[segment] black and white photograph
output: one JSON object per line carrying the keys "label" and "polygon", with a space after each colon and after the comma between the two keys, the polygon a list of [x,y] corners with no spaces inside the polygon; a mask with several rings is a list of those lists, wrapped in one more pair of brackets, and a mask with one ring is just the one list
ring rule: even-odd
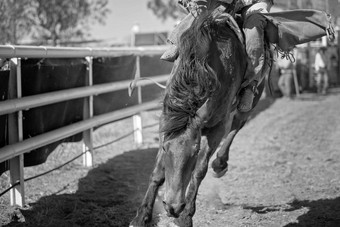
{"label": "black and white photograph", "polygon": [[0,0],[0,227],[271,227],[340,227],[340,0]]}

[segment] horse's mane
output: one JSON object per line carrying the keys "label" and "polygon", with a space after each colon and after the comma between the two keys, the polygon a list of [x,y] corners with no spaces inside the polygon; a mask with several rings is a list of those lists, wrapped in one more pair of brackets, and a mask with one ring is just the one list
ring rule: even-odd
{"label": "horse's mane", "polygon": [[212,25],[211,27],[212,19],[207,12],[198,18],[195,19],[191,27],[183,33],[179,40],[179,57],[175,71],[174,71],[166,89],[165,97],[163,103],[163,122],[161,130],[166,136],[171,137],[176,135],[184,130],[187,126],[191,118],[195,116],[197,110],[220,86],[216,73],[209,65],[209,52],[211,41]]}

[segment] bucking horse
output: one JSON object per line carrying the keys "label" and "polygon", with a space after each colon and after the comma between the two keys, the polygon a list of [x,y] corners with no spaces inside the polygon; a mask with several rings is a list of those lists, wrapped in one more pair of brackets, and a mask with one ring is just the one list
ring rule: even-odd
{"label": "bucking horse", "polygon": [[[159,125],[159,148],[154,169],[151,175],[148,189],[135,217],[130,223],[130,227],[145,226],[151,222],[153,208],[159,187],[165,183],[165,190],[163,204],[168,216],[175,218],[175,223],[180,226],[191,227],[196,208],[196,198],[199,187],[207,172],[210,159],[218,148],[215,160],[211,161],[216,178],[224,175],[228,168],[229,149],[234,138],[244,125],[252,111],[243,114],[236,109],[239,102],[239,93],[242,87],[249,63],[244,44],[244,39],[240,27],[228,13],[228,9],[221,9],[217,7],[210,9],[203,11],[194,21],[192,25],[181,36],[178,43],[179,55],[175,62],[169,79],[166,85]],[[285,14],[294,18],[298,15],[303,18],[301,22],[314,27],[310,29],[301,31],[299,29],[280,40],[275,37],[271,37],[273,43],[290,47],[286,41],[292,41],[296,44],[306,42],[326,34],[329,23],[326,14],[316,11],[304,10],[297,14],[289,12]],[[266,43],[266,62],[262,71],[265,75],[269,75],[272,61],[272,57],[267,38]],[[257,104],[263,91],[265,80],[260,83],[253,104],[254,108]],[[279,28],[286,29],[282,24],[288,20],[287,28],[293,25],[289,20],[284,19]],[[298,39],[290,39],[291,35],[302,36]],[[279,13],[278,18],[283,17]],[[279,32],[275,34],[287,34]]]}
{"label": "bucking horse", "polygon": [[[221,177],[227,171],[228,165],[229,148],[235,136],[245,123],[250,113],[240,113],[236,107],[239,101],[238,95],[247,69],[248,60],[242,38],[232,27],[236,25],[234,20],[224,11],[216,9],[212,11],[206,11],[196,18],[192,26],[181,36],[179,44],[180,54],[174,65],[171,75],[167,83],[164,96],[162,113],[160,119],[159,149],[154,169],[151,175],[148,189],[136,216],[130,223],[130,227],[145,226],[151,221],[153,207],[159,187],[165,183],[165,192],[163,204],[168,216],[177,218],[176,223],[181,226],[192,226],[192,219],[196,210],[195,203],[200,184],[207,172],[209,160],[219,146],[223,142],[212,165],[217,177]],[[254,101],[255,107],[262,93],[264,85],[262,81]]]}

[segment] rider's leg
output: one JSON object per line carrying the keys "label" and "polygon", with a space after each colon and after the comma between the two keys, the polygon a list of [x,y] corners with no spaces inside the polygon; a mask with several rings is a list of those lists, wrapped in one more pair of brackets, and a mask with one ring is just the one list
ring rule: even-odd
{"label": "rider's leg", "polygon": [[262,69],[264,65],[265,60],[264,39],[264,33],[265,21],[262,16],[258,14],[254,14],[249,17],[244,27],[244,31],[246,39],[246,50],[249,57],[252,65],[248,66],[254,68],[254,74],[248,76],[252,76],[249,78],[245,78],[249,83],[244,89],[241,93],[241,99],[238,107],[239,111],[243,112],[247,112],[252,109],[253,99],[255,95],[253,91],[256,91],[257,84],[261,79],[262,73]]}
{"label": "rider's leg", "polygon": [[319,71],[318,71],[315,78],[316,85],[317,89],[317,93],[320,94],[321,94],[322,89],[321,88],[322,77],[322,73]]}
{"label": "rider's leg", "polygon": [[278,81],[278,86],[284,98],[285,97],[287,96],[286,91],[285,80],[284,75],[285,77],[285,74],[281,74]]}
{"label": "rider's leg", "polygon": [[288,73],[286,76],[286,87],[287,97],[292,98],[293,94],[293,90],[294,82],[293,75],[292,73]]}
{"label": "rider's leg", "polygon": [[326,72],[324,72],[323,83],[323,89],[322,94],[326,94],[327,90],[329,86],[328,77],[328,73]]}
{"label": "rider's leg", "polygon": [[242,14],[245,19],[243,27],[246,41],[246,51],[250,59],[251,65],[247,66],[253,68],[254,74],[252,75],[248,74],[245,78],[248,84],[241,93],[241,97],[240,102],[237,109],[241,112],[246,112],[251,111],[256,89],[258,84],[262,79],[262,70],[265,62],[264,31],[266,24],[266,19],[259,13],[267,13],[270,9],[272,5],[268,2],[262,2],[253,5],[249,8]]}

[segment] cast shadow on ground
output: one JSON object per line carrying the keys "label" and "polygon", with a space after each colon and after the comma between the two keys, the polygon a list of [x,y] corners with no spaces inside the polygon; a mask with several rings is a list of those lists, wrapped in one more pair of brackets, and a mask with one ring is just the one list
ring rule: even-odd
{"label": "cast shadow on ground", "polygon": [[340,197],[332,199],[322,199],[314,201],[302,200],[295,200],[291,203],[287,204],[283,209],[282,206],[268,206],[270,207],[262,206],[253,207],[249,206],[244,206],[243,209],[249,209],[256,213],[261,214],[265,214],[271,212],[279,212],[277,211],[285,212],[289,212],[297,210],[304,208],[308,208],[308,212],[302,215],[297,218],[296,222],[287,224],[283,227],[300,227],[315,226],[336,227],[340,226]]}
{"label": "cast shadow on ground", "polygon": [[329,96],[338,95],[340,92],[340,88],[338,87],[333,87],[328,89],[327,94],[323,95],[324,94],[319,94],[315,92],[305,92],[299,95],[300,96],[295,98],[302,101],[321,101],[325,99]]}
{"label": "cast shadow on ground", "polygon": [[24,224],[14,221],[6,226],[27,226],[25,227],[41,226],[117,226],[115,227],[127,226],[134,216],[147,188],[150,175],[152,172],[158,149],[153,148],[144,150],[137,150],[126,152],[111,159],[88,172],[87,176],[79,180],[78,189],[75,193],[46,196],[41,198],[35,204],[30,204],[31,209],[20,210],[25,219]]}
{"label": "cast shadow on ground", "polygon": [[[26,222],[19,222],[23,220],[15,220],[5,226],[23,226],[27,227],[46,226],[46,227],[53,226],[109,226],[116,227],[127,226],[135,215],[136,211],[142,200],[147,189],[150,175],[152,172],[158,149],[153,148],[144,150],[135,150],[123,153],[94,168],[89,171],[86,177],[79,180],[78,189],[75,193],[69,194],[58,194],[41,197],[37,202],[30,204],[30,209],[21,209],[18,215],[20,219],[24,219]],[[268,108],[275,102],[275,98],[271,97],[267,97],[260,100],[258,104],[250,115],[250,120],[254,118],[261,112]]]}
{"label": "cast shadow on ground", "polygon": [[295,99],[302,101],[317,101],[315,102],[320,101],[318,102],[325,100],[327,97],[327,95],[322,95],[315,93],[303,93],[302,95],[301,93],[299,97],[295,97]]}
{"label": "cast shadow on ground", "polygon": [[255,118],[258,114],[267,109],[276,101],[276,98],[274,97],[269,96],[261,99],[256,106],[252,111],[248,119],[248,121],[249,121]]}

